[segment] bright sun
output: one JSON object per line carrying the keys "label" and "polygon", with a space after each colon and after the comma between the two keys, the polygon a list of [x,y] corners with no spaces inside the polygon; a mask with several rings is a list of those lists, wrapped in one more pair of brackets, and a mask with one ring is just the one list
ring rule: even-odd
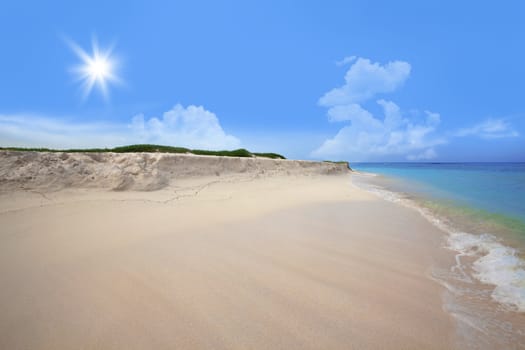
{"label": "bright sun", "polygon": [[92,45],[92,55],[90,55],[77,44],[70,40],[66,40],[68,44],[77,56],[81,59],[82,63],[71,68],[71,70],[75,75],[76,79],[80,81],[84,99],[86,99],[90,94],[95,85],[99,88],[102,94],[105,99],[109,98],[108,83],[122,83],[119,77],[115,74],[116,62],[111,56],[112,51],[112,47],[104,51],[101,51],[95,38],[93,38]]}
{"label": "bright sun", "polygon": [[89,68],[89,74],[96,79],[104,79],[110,72],[110,63],[106,60],[102,58],[99,58],[89,63],[88,70]]}

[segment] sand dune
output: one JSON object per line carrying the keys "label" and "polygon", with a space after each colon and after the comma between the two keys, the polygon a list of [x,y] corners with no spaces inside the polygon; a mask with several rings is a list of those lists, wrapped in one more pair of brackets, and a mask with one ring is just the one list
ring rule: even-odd
{"label": "sand dune", "polygon": [[160,153],[65,153],[0,151],[0,191],[10,191],[16,188],[57,190],[64,188],[102,188],[116,190],[157,190],[165,187],[177,179],[244,173],[255,175],[269,174],[297,174],[308,175],[344,173],[348,171],[347,165],[334,163],[258,158],[249,158]]}

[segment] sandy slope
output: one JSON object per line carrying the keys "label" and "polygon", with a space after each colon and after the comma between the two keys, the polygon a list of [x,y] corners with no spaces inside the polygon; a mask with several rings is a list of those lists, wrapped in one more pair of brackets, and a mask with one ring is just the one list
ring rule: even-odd
{"label": "sandy slope", "polygon": [[455,327],[450,317],[442,311],[441,288],[426,276],[441,234],[415,212],[378,199],[352,185],[351,174],[329,176],[300,173],[270,176],[271,168],[263,173],[234,173],[210,176],[180,178],[158,191],[146,192],[72,188],[51,192],[40,187],[38,191],[3,191],[0,199],[0,349],[432,349],[452,348]]}
{"label": "sandy slope", "polygon": [[259,158],[222,157],[214,156],[200,156],[188,154],[150,153],[63,153],[0,151],[0,191],[11,191],[16,188],[54,190],[65,188],[100,188],[116,190],[157,190],[165,187],[182,178],[188,178],[234,174],[250,174],[254,175],[275,174],[299,174],[304,175],[344,173],[348,171],[346,165],[333,163]]}

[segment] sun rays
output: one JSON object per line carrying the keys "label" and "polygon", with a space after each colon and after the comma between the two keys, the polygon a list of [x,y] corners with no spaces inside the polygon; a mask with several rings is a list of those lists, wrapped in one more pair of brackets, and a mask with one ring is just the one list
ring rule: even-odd
{"label": "sun rays", "polygon": [[109,84],[122,84],[122,80],[116,75],[116,69],[118,66],[118,61],[112,56],[113,48],[113,44],[104,50],[100,49],[97,39],[93,36],[92,43],[92,55],[88,54],[85,50],[72,40],[66,39],[68,45],[81,61],[81,63],[71,67],[70,71],[75,75],[75,79],[80,82],[83,100],[87,99],[90,95],[95,86],[98,88],[105,100],[109,100]]}

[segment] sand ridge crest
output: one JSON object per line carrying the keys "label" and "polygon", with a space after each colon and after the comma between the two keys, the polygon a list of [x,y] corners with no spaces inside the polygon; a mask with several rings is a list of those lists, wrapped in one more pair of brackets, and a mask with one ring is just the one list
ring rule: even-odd
{"label": "sand ridge crest", "polygon": [[15,190],[35,190],[52,191],[67,188],[99,188],[120,191],[129,190],[150,191],[165,188],[177,179],[240,173],[258,175],[319,175],[348,173],[349,169],[345,164],[309,161],[215,156],[204,156],[184,154],[156,153],[85,153],[0,151],[0,192],[9,192]]}

